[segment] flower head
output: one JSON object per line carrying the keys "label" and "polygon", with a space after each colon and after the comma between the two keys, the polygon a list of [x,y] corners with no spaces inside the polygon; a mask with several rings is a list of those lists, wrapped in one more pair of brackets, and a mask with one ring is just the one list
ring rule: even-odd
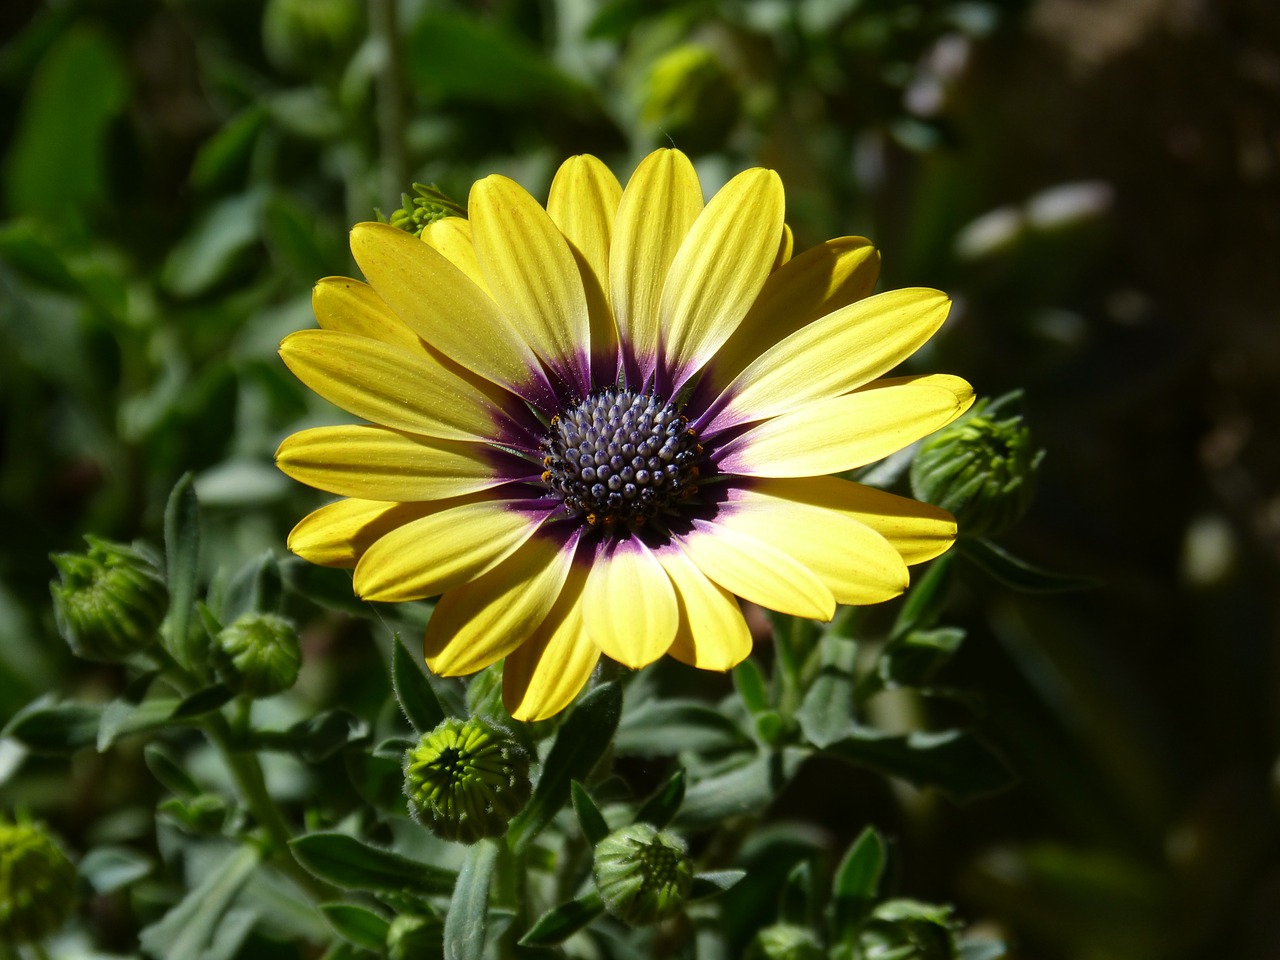
{"label": "flower head", "polygon": [[60,581],[51,583],[55,617],[59,631],[77,655],[92,660],[119,661],[155,642],[168,607],[169,595],[157,558],[144,548],[117,543],[86,535],[89,551],[85,554],[55,554],[51,558],[60,573]]}
{"label": "flower head", "polygon": [[369,424],[306,429],[286,439],[276,455],[280,468],[302,482],[344,497],[302,519],[289,538],[292,550],[315,563],[355,567],[354,589],[367,600],[398,601],[441,595],[424,638],[427,661],[441,675],[467,675],[503,658],[504,704],[520,720],[550,716],[574,699],[602,654],[637,669],[667,654],[701,668],[726,671],[750,653],[751,638],[737,598],[789,614],[830,620],[838,603],[878,603],[905,590],[908,565],[941,554],[955,538],[954,521],[945,511],[831,476],[880,459],[954,420],[972,401],[968,383],[943,375],[883,377],[935,333],[950,309],[946,295],[922,288],[870,295],[879,269],[876,251],[863,238],[836,238],[792,258],[781,182],[773,171],[752,168],[731,179],[707,204],[690,161],[676,150],[659,150],[643,160],[624,189],[598,159],[573,157],[556,174],[545,209],[515,182],[493,175],[474,184],[465,218],[446,218],[425,226],[419,239],[384,224],[360,224],[351,233],[352,252],[368,283],[333,277],[317,284],[313,303],[321,329],[294,333],[280,347],[285,362],[308,386]]}
{"label": "flower head", "polygon": [[269,697],[291,688],[297,680],[301,664],[301,650],[297,632],[289,621],[277,615],[268,613],[247,613],[220,631],[214,639],[213,660],[218,675],[230,689],[254,698]]}
{"label": "flower head", "polygon": [[693,872],[686,845],[682,839],[671,833],[657,830],[651,824],[640,822],[616,830],[598,843],[593,851],[593,873],[597,889],[607,910],[634,927],[656,923],[673,915],[682,908],[692,886]]}
{"label": "flower head", "polygon": [[18,944],[39,941],[57,930],[71,913],[76,897],[77,871],[55,841],[42,827],[19,818],[15,824],[0,814],[0,943]]}

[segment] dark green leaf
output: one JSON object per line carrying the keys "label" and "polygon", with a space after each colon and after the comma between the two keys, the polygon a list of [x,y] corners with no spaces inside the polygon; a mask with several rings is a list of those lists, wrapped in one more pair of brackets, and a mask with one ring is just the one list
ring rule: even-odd
{"label": "dark green leaf", "polygon": [[174,698],[157,698],[137,704],[121,699],[113,701],[104,708],[99,726],[96,745],[99,752],[105,751],[122,736],[164,727],[169,724],[181,701]]}
{"label": "dark green leaf", "polygon": [[278,562],[272,552],[267,552],[241,566],[227,587],[219,605],[221,624],[230,624],[246,613],[256,612],[279,613],[281,609],[283,583]]}
{"label": "dark green leaf", "polygon": [[156,922],[141,931],[140,943],[144,951],[160,960],[178,957],[200,957],[211,944],[219,923],[238,894],[260,864],[260,853],[256,847],[243,846],[237,848],[215,868],[207,872],[185,897]]}
{"label": "dark green leaf", "polygon": [[299,278],[311,278],[330,274],[341,261],[326,241],[327,237],[314,215],[286,194],[276,193],[270,197],[263,210],[263,225],[265,238],[276,262]]}
{"label": "dark green leaf", "polygon": [[866,827],[852,844],[836,871],[833,881],[833,895],[832,899],[835,929],[834,938],[837,942],[844,942],[867,913],[874,902],[885,867],[886,855],[884,840],[873,827]]}
{"label": "dark green leaf", "polygon": [[1016,557],[989,540],[978,538],[960,538],[958,545],[963,555],[1005,586],[1018,591],[1032,593],[1055,593],[1092,589],[1101,585],[1101,581],[1093,578],[1055,573],[1032,565]]}
{"label": "dark green leaf", "polygon": [[197,796],[202,790],[180,764],[171,757],[164,746],[155,742],[147,744],[144,750],[144,760],[148,768],[160,783],[171,792],[179,797],[190,798]]}
{"label": "dark green leaf", "polygon": [[676,815],[684,798],[686,786],[686,778],[684,770],[680,769],[675,772],[657,792],[641,808],[635,817],[635,821],[650,824],[660,829],[668,825]]}
{"label": "dark green leaf", "polygon": [[812,867],[809,860],[803,860],[792,867],[787,876],[780,894],[778,913],[779,922],[807,927],[812,924],[815,913]]}
{"label": "dark green leaf", "polygon": [[665,756],[685,750],[696,752],[711,752],[745,745],[750,742],[734,721],[703,701],[650,699],[626,711],[619,726],[614,746],[620,755]]}
{"label": "dark green leaf", "polygon": [[213,794],[202,794],[190,799],[173,797],[158,804],[157,810],[162,816],[188,833],[197,834],[213,834],[220,833],[227,817],[228,810],[225,802],[220,796]]}
{"label": "dark green leaf", "polygon": [[345,834],[320,831],[297,838],[289,843],[296,859],[317,877],[344,889],[364,890],[369,892],[426,896],[451,894],[456,878],[454,872],[412,860],[395,853],[372,846]]}
{"label": "dark green leaf", "polygon": [[697,781],[688,788],[683,805],[676,819],[677,825],[688,828],[710,827],[732,817],[760,812],[774,800],[794,775],[810,751],[800,748],[788,748],[782,751],[762,753],[740,766],[721,774]]}
{"label": "dark green leaf", "polygon": [[358,617],[369,618],[373,608],[354,594],[351,571],[347,570],[317,566],[297,557],[286,557],[280,564],[282,576],[288,588],[324,607],[345,612]]}
{"label": "dark green leaf", "polygon": [[585,839],[593,847],[607,836],[610,831],[606,821],[584,786],[579,781],[573,780],[571,786],[572,803]]}
{"label": "dark green leaf", "polygon": [[97,894],[102,895],[116,891],[150,874],[154,866],[150,858],[127,847],[103,846],[91,849],[81,858],[77,866],[79,872],[89,883]]}
{"label": "dark green leaf", "polygon": [[176,721],[198,717],[218,709],[233,699],[235,693],[220,683],[209,686],[190,695],[181,701],[174,709],[171,716]]}
{"label": "dark green leaf", "polygon": [[935,786],[960,803],[999,791],[1011,785],[1014,779],[1005,762],[978,738],[966,731],[916,732],[905,736],[888,734],[875,730],[860,728],[851,735],[826,747],[822,753],[862,766],[869,767],[889,776],[899,777],[919,787]]}
{"label": "dark green leaf", "polygon": [[65,754],[96,743],[103,710],[101,705],[72,701],[56,703],[47,697],[42,697],[23,708],[13,716],[3,730],[3,736],[12,738],[33,753]]}
{"label": "dark green leaf", "polygon": [[772,708],[772,703],[768,690],[768,684],[756,660],[748,658],[736,666],[732,672],[732,678],[736,689],[743,702],[753,714]]}
{"label": "dark green leaf", "polygon": [[444,954],[451,960],[481,960],[488,923],[488,901],[493,872],[499,850],[499,841],[486,837],[468,848],[458,876],[444,924]]}
{"label": "dark green leaf", "polygon": [[877,673],[887,688],[902,686],[919,686],[928,682],[938,670],[950,660],[958,650],[965,636],[965,632],[958,628],[943,627],[924,631],[912,631],[900,639],[885,646],[876,662]]}
{"label": "dark green leaf", "polygon": [[821,666],[818,674],[806,692],[796,717],[807,740],[820,747],[835,741],[849,732],[855,724],[855,703],[854,698],[857,643],[849,638],[831,634],[821,640]]}
{"label": "dark green leaf", "polygon": [[392,678],[395,694],[404,715],[419,734],[428,734],[445,719],[446,714],[426,675],[421,657],[410,654],[403,640],[397,635],[393,640],[392,661]]}
{"label": "dark green leaf", "polygon": [[603,912],[603,903],[598,893],[594,889],[584,896],[554,908],[543,915],[525,934],[519,941],[522,946],[532,947],[557,945],[585,927]]}
{"label": "dark green leaf", "polygon": [[192,477],[189,473],[181,478],[171,492],[165,511],[164,527],[170,604],[166,638],[169,650],[180,665],[189,670],[194,668],[195,660],[190,631],[190,619],[195,606],[199,561],[201,517]]}
{"label": "dark green leaf", "polygon": [[366,723],[343,709],[333,709],[316,715],[296,724],[284,731],[254,731],[249,739],[255,749],[296,753],[309,762],[316,762],[325,759],[348,744],[366,739],[370,733]]}
{"label": "dark green leaf", "polygon": [[618,682],[610,682],[595,688],[579,701],[559,730],[544,765],[542,774],[529,804],[512,822],[509,832],[509,841],[513,850],[519,853],[547,826],[568,800],[573,780],[585,781],[611,745],[621,715],[622,695]]}
{"label": "dark green leaf", "polygon": [[190,178],[193,186],[199,189],[207,188],[229,179],[237,172],[247,166],[250,154],[266,119],[266,112],[261,105],[255,104],[243,110],[202,143],[192,164]]}
{"label": "dark green leaf", "polygon": [[385,946],[391,923],[379,914],[362,905],[343,903],[325,903],[318,907],[335,932],[347,941],[357,946],[381,953]]}
{"label": "dark green leaf", "polygon": [[236,196],[221,199],[200,218],[189,232],[171,249],[162,271],[162,283],[167,291],[181,298],[193,298],[206,292],[244,262],[252,248],[261,241],[261,211],[267,195],[263,189],[258,188]]}
{"label": "dark green leaf", "polygon": [[914,577],[890,634],[891,643],[915,630],[926,629],[934,623],[942,609],[950,585],[952,565],[957,551],[951,551],[935,559],[925,569],[922,577]]}
{"label": "dark green leaf", "polygon": [[713,898],[728,890],[747,876],[747,872],[743,870],[724,870],[696,874],[693,879],[689,898],[690,902]]}

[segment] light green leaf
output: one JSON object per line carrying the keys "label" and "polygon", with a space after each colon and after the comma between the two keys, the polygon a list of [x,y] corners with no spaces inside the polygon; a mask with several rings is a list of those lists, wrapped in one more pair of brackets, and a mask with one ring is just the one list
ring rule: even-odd
{"label": "light green leaf", "polygon": [[845,942],[874,903],[886,862],[885,841],[873,827],[866,827],[852,844],[837,869],[832,884],[833,890],[832,907],[835,932],[833,939],[837,942]]}
{"label": "light green leaf", "polygon": [[123,846],[100,846],[90,850],[82,857],[77,865],[78,871],[89,883],[97,894],[102,895],[116,891],[150,874],[154,866],[150,858],[139,852]]}
{"label": "light green leaf", "polygon": [[164,521],[168,587],[170,602],[165,638],[168,649],[181,666],[189,670],[196,666],[190,628],[191,617],[195,606],[199,561],[201,517],[191,475],[186,473],[174,486],[166,506]]}
{"label": "light green leaf", "polygon": [[328,903],[320,905],[319,909],[335,932],[345,940],[357,946],[379,952],[384,949],[390,925],[389,921],[366,906],[348,903]]}
{"label": "light green leaf", "polygon": [[491,881],[499,850],[498,840],[486,837],[469,847],[459,873],[444,924],[444,954],[451,960],[481,960],[488,922],[488,904]]}
{"label": "light green leaf", "polygon": [[646,699],[634,707],[628,707],[621,719],[614,748],[620,755],[668,756],[681,751],[709,752],[747,745],[750,741],[733,720],[714,707],[702,701],[692,700]]}
{"label": "light green leaf", "polygon": [[267,192],[261,189],[254,189],[245,193],[220,200],[203,215],[171,251],[161,272],[161,282],[167,291],[181,298],[193,298],[206,292],[230,273],[259,241],[261,232],[261,215]]}
{"label": "light green leaf", "polygon": [[73,701],[57,703],[49,695],[40,698],[18,711],[1,731],[0,735],[11,738],[33,753],[44,754],[66,754],[96,743],[103,710],[102,705]]}
{"label": "light green leaf", "polygon": [[393,852],[369,845],[349,835],[331,832],[318,832],[296,838],[289,844],[296,858],[307,869],[321,879],[344,889],[364,890],[368,892],[425,896],[451,894],[456,878],[454,872],[409,859]]}
{"label": "light green leaf", "polygon": [[156,922],[141,931],[140,943],[144,951],[160,960],[179,957],[199,957],[212,943],[219,924],[244,885],[259,865],[261,857],[257,847],[241,846],[232,851],[218,866],[208,871],[183,899]]}
{"label": "light green leaf", "polygon": [[718,775],[694,782],[686,791],[685,800],[675,821],[678,826],[691,829],[716,825],[731,817],[760,812],[774,800],[794,775],[810,752],[803,748],[787,748],[781,751],[762,753],[740,766]]}
{"label": "light green leaf", "polygon": [[821,748],[847,734],[855,726],[854,673],[857,656],[857,643],[849,638],[830,633],[821,640],[821,666],[817,676],[806,691],[796,717],[807,740]]}

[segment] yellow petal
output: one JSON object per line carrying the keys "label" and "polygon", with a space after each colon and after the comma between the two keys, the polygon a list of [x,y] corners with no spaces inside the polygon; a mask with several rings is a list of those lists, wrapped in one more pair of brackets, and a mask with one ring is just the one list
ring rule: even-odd
{"label": "yellow petal", "polygon": [[617,355],[617,333],[608,299],[610,249],[616,212],[622,196],[622,188],[610,170],[595,157],[584,155],[571,158],[562,164],[551,184],[546,212],[569,243],[581,274],[589,311],[591,350],[597,382],[611,382],[616,373]]}
{"label": "yellow petal", "polygon": [[666,652],[675,637],[679,618],[675,594],[669,578],[648,547],[635,537],[609,542],[602,544],[591,566],[583,597],[584,616],[588,634],[602,652],[629,668],[638,669],[656,660]]}
{"label": "yellow petal", "polygon": [[736,595],[770,609],[798,616],[828,620],[834,615],[835,600],[831,591],[814,572],[786,553],[755,537],[719,522],[695,521],[692,532],[675,537],[687,555],[708,578]]}
{"label": "yellow petal", "polygon": [[332,277],[320,280],[313,289],[312,306],[320,327],[328,331],[339,332],[366,337],[401,348],[407,352],[419,352],[422,348],[422,341],[367,284],[350,278]]}
{"label": "yellow petal", "polygon": [[543,395],[532,388],[538,365],[527,345],[491,298],[460,270],[428,244],[399,229],[382,223],[358,223],[351,232],[351,253],[379,297],[418,335],[462,366],[525,397]]}
{"label": "yellow petal", "polygon": [[589,567],[574,563],[554,607],[531,637],[506,657],[503,668],[503,703],[514,719],[525,721],[544,719],[559,712],[571,703],[589,679],[601,654],[586,632],[581,597]]}
{"label": "yellow petal", "polygon": [[660,325],[665,368],[672,373],[672,389],[678,389],[690,375],[700,369],[738,326],[763,286],[777,258],[785,205],[782,182],[774,171],[757,168],[739,173],[716,194],[690,229],[670,267],[660,303]]}
{"label": "yellow petal", "polygon": [[716,522],[757,538],[794,558],[817,574],[832,592],[836,602],[846,604],[868,604],[881,602],[901,594],[908,585],[907,567],[898,552],[875,530],[843,514],[779,496],[776,487],[762,489],[758,487],[736,489],[717,515]]}
{"label": "yellow petal", "polygon": [[850,481],[824,476],[792,479],[762,479],[752,482],[752,489],[758,492],[835,511],[867,525],[885,537],[909,566],[934,558],[947,550],[954,543],[957,527],[953,516],[941,508]]}
{"label": "yellow petal", "polygon": [[659,306],[668,270],[691,226],[703,209],[703,199],[696,172],[686,156],[679,151],[666,149],[653,152],[638,166],[627,185],[617,212],[610,258],[610,297],[620,338],[632,356],[639,361],[642,378],[652,372],[659,353]]}
{"label": "yellow petal", "polygon": [[796,411],[763,422],[728,443],[717,461],[720,471],[759,477],[807,477],[838,473],[878,460],[941,428],[963,413],[973,402],[972,388],[962,379],[945,374],[880,380],[853,393],[811,403]]}
{"label": "yellow petal", "polygon": [[777,342],[816,320],[870,295],[878,279],[880,260],[878,250],[862,237],[845,237],[830,240],[806,251],[771,274],[742,323],[715,356],[706,373],[707,386],[699,389],[713,388],[715,395],[749,364]]}
{"label": "yellow petal", "polygon": [[425,350],[407,351],[366,337],[326,330],[303,330],[290,335],[281,343],[280,354],[289,369],[317,394],[361,418],[391,428],[450,439],[467,440],[490,439],[495,436],[495,425],[506,418],[472,383]]}
{"label": "yellow petal", "polygon": [[911,288],[891,291],[863,299],[811,323],[787,337],[750,363],[726,390],[727,407],[713,420],[714,428],[763,419],[854,390],[897,365],[927,341],[945,320],[951,303],[945,294],[934,290]]}
{"label": "yellow petal", "polygon": [[408,435],[380,427],[355,425],[311,428],[294,434],[283,441],[276,453],[276,465],[292,478],[326,492],[369,500],[412,501],[443,499],[494,487],[509,479],[499,469],[501,455],[484,445]]}
{"label": "yellow petal", "polygon": [[752,648],[752,638],[739,604],[732,594],[708,579],[678,545],[654,552],[671,581],[676,594],[680,617],[676,636],[668,652],[678,660],[701,669],[723,671],[730,669],[749,655]]}
{"label": "yellow petal", "polygon": [[473,185],[468,206],[478,259],[492,296],[534,352],[584,396],[591,391],[589,372],[590,321],[581,277],[570,246],[542,207],[522,187],[506,177],[491,175]]}
{"label": "yellow petal", "polygon": [[426,630],[424,642],[427,664],[440,676],[458,676],[473,673],[510,654],[533,634],[556,602],[568,573],[575,545],[551,536],[535,535],[494,569],[476,579],[446,592],[437,604]]}
{"label": "yellow petal", "polygon": [[451,506],[445,505],[425,516],[402,525],[383,536],[368,548],[356,567],[354,582],[356,593],[367,601],[398,602],[435,596],[487,573],[529,539],[551,512],[547,509],[530,509],[529,503],[488,499]]}
{"label": "yellow petal", "polygon": [[421,516],[432,505],[420,503],[392,503],[348,498],[331,503],[312,512],[302,519],[289,534],[288,547],[294,553],[312,563],[335,567],[353,567],[372,543],[390,531]]}
{"label": "yellow petal", "polygon": [[790,226],[785,223],[783,223],[782,236],[778,249],[773,268],[775,271],[787,263],[792,258],[794,247],[794,236]]}
{"label": "yellow petal", "polygon": [[470,221],[460,217],[446,217],[427,225],[421,232],[421,239],[447,259],[479,287],[488,292],[487,284],[480,268],[475,249]]}

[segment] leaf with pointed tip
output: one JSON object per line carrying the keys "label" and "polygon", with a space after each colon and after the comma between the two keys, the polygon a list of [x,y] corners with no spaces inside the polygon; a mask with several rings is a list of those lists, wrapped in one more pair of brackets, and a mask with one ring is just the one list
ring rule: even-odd
{"label": "leaf with pointed tip", "polygon": [[604,906],[599,894],[593,890],[581,897],[556,907],[544,914],[524,935],[519,941],[520,945],[528,947],[544,947],[558,945],[586,926],[603,912]]}
{"label": "leaf with pointed tip", "polygon": [[255,846],[236,847],[216,868],[206,872],[199,882],[187,892],[186,896],[155,922],[141,931],[139,941],[144,951],[160,960],[176,957],[201,957],[212,944],[219,925],[233,902],[260,864],[261,854]]}
{"label": "leaf with pointed tip", "polygon": [[40,754],[67,754],[96,743],[104,706],[76,701],[55,702],[51,696],[44,696],[23,707],[7,723],[0,734],[19,743],[30,752]]}
{"label": "leaf with pointed tip", "polygon": [[606,821],[584,786],[575,779],[571,785],[571,795],[572,803],[585,839],[593,847],[606,837],[610,832]]}
{"label": "leaf with pointed tip", "polygon": [[665,783],[641,808],[635,818],[636,822],[648,823],[659,829],[668,825],[677,813],[684,798],[686,786],[686,777],[683,769],[678,769]]}
{"label": "leaf with pointed tip", "polygon": [[445,718],[445,712],[435,692],[425,674],[421,658],[411,655],[402,639],[398,635],[393,639],[392,664],[392,677],[394,692],[403,714],[418,734],[430,734]]}
{"label": "leaf with pointed tip", "polygon": [[191,671],[196,667],[190,629],[190,618],[195,608],[199,559],[201,518],[192,475],[188,472],[180,479],[171,492],[164,515],[164,524],[168,586],[170,602],[165,638],[168,649],[181,666]]}
{"label": "leaf with pointed tip", "polygon": [[429,865],[365,843],[349,835],[333,832],[318,832],[296,838],[289,843],[296,859],[309,871],[319,878],[344,889],[364,890],[375,893],[406,894],[421,896],[452,894],[457,875],[452,871]]}
{"label": "leaf with pointed tip", "polygon": [[732,679],[739,696],[750,712],[757,713],[771,708],[772,704],[768,690],[768,686],[760,667],[755,660],[750,658],[743,661],[733,668]]}
{"label": "leaf with pointed tip", "polygon": [[835,926],[834,941],[845,942],[870,909],[880,885],[886,862],[885,841],[873,827],[866,827],[850,847],[837,869],[833,881],[833,918]]}
{"label": "leaf with pointed tip", "polygon": [[810,752],[807,748],[790,747],[780,751],[763,752],[739,766],[696,782],[687,789],[684,802],[675,821],[679,826],[688,828],[711,827],[731,817],[760,812],[773,801],[795,774]]}
{"label": "leaf with pointed tip", "polygon": [[999,582],[1014,590],[1030,593],[1051,593],[1068,592],[1098,588],[1102,582],[1094,578],[1057,573],[1040,568],[1018,558],[991,541],[980,538],[961,538],[958,542],[962,554]]}
{"label": "leaf with pointed tip", "polygon": [[823,749],[823,754],[903,779],[919,787],[934,786],[961,803],[997,792],[1011,785],[1015,779],[1003,759],[977,737],[966,731],[916,732],[906,735],[893,735],[869,728],[859,728],[849,735]]}
{"label": "leaf with pointed tip", "polygon": [[837,740],[848,733],[855,726],[855,670],[857,655],[857,643],[852,639],[834,634],[829,634],[821,640],[821,664],[819,672],[805,693],[796,717],[807,740],[817,746],[822,747]]}
{"label": "leaf with pointed tip", "polygon": [[499,850],[499,841],[493,838],[485,838],[467,848],[445,919],[443,937],[444,955],[452,960],[481,960],[488,924],[488,906],[491,882]]}
{"label": "leaf with pointed tip", "polygon": [[683,751],[711,752],[749,744],[750,740],[732,719],[706,702],[694,700],[654,700],[643,701],[638,707],[626,709],[619,726],[614,746],[619,755],[666,756]]}
{"label": "leaf with pointed tip", "polygon": [[200,787],[160,743],[151,742],[144,749],[144,761],[155,778],[166,788],[178,797],[187,798],[195,797],[202,792]]}
{"label": "leaf with pointed tip", "polygon": [[325,903],[318,907],[334,931],[345,940],[357,946],[380,953],[385,949],[390,922],[382,916],[365,906],[351,903]]}
{"label": "leaf with pointed tip", "polygon": [[695,902],[708,899],[718,896],[731,888],[747,876],[747,872],[743,870],[723,870],[700,873],[695,875],[692,882],[688,902]]}

